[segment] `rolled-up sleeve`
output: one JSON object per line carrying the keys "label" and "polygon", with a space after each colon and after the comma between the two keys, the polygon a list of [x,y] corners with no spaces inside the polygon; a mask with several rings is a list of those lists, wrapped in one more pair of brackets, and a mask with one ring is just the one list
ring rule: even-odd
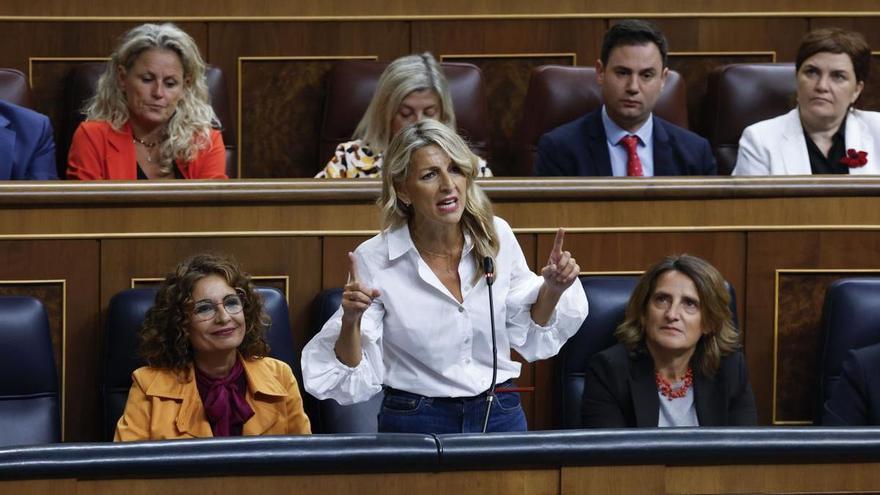
{"label": "rolled-up sleeve", "polygon": [[[511,346],[524,358],[530,362],[551,357],[558,353],[564,343],[579,330],[588,313],[588,301],[582,285],[578,279],[562,294],[546,326],[539,325],[532,320],[531,307],[536,302],[544,278],[534,273],[527,267],[523,254],[516,244],[512,264],[510,288],[506,301],[507,319],[507,328]],[[517,242],[511,232],[510,239],[503,242]]]}
{"label": "rolled-up sleeve", "polygon": [[[382,343],[384,308],[378,297],[362,315],[361,326],[362,359],[356,367],[350,367],[339,361],[335,353],[335,345],[341,331],[342,308],[340,307],[325,324],[320,332],[305,345],[302,356],[302,365],[305,390],[318,399],[332,398],[342,405],[366,401],[381,390],[384,377],[384,367],[382,349]],[[372,277],[369,276],[369,269],[362,257],[358,256],[358,266],[362,283],[370,287]]]}

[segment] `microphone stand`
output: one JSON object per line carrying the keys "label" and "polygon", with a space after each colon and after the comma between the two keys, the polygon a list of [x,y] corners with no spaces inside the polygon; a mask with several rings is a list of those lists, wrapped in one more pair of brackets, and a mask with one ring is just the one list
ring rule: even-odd
{"label": "microphone stand", "polygon": [[486,394],[487,403],[482,432],[487,432],[492,405],[495,399],[495,384],[497,377],[497,353],[496,332],[494,318],[494,311],[492,287],[494,280],[494,264],[492,258],[487,256],[483,260],[483,266],[487,284],[489,299],[490,318],[492,345],[492,378]]}

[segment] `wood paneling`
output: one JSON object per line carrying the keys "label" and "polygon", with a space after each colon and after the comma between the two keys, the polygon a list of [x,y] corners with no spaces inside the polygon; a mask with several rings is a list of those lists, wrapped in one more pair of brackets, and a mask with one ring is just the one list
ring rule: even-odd
{"label": "wood paneling", "polygon": [[[242,11],[232,4],[215,17],[206,13],[218,8],[213,4],[187,18],[183,13],[178,24],[195,38],[208,62],[224,71],[228,84],[229,128],[236,129],[243,178],[289,178],[313,176],[329,157],[318,156],[317,139],[323,111],[323,79],[333,57],[375,57],[385,62],[412,52],[432,51],[436,56],[473,61],[483,69],[488,93],[493,146],[491,165],[498,175],[506,175],[515,152],[514,142],[530,67],[546,63],[570,64],[570,59],[558,54],[574,54],[578,65],[589,66],[598,58],[603,35],[608,25],[625,16],[624,4],[609,1],[609,11],[590,4],[572,16],[558,14],[576,5],[526,4],[500,7],[492,2],[431,8],[409,7],[399,4],[314,7],[302,3],[270,2]],[[667,15],[674,6],[665,4],[654,19],[670,40],[671,66],[681,72],[687,82],[691,128],[701,133],[701,109],[708,70],[722,63],[764,61],[776,54],[776,62],[793,62],[800,38],[811,26],[840,25],[863,31],[875,47],[880,45],[880,37],[872,27],[880,12],[865,17],[834,7],[835,17],[825,18],[804,10],[802,15],[768,15],[760,13],[770,7],[762,5],[756,12],[739,16],[711,14],[722,4],[688,11],[686,0],[674,4],[684,9],[680,16]],[[144,7],[126,2],[103,6],[95,18],[73,18],[62,22],[41,18],[26,20],[10,18],[0,21],[0,44],[7,48],[0,56],[0,66],[17,68],[27,73],[32,60],[36,108],[50,116],[59,136],[65,79],[74,57],[108,57],[119,36],[142,20],[155,20],[162,9],[190,13],[191,3],[170,2],[150,7],[149,19],[135,16]],[[860,106],[880,110],[880,82],[869,82]],[[381,13],[398,12],[401,16],[366,20],[353,12]],[[456,17],[456,13],[486,12],[484,17]],[[502,17],[518,13],[551,13],[546,16]],[[238,18],[242,15],[253,16],[263,8],[268,18]],[[65,159],[64,139],[58,139],[60,161]],[[320,18],[334,11],[346,17],[334,19]],[[651,14],[650,5],[639,5],[637,12]],[[84,11],[70,12],[62,5],[55,8],[71,16]],[[453,17],[423,17],[440,11]],[[34,15],[50,15],[51,7]],[[858,0],[852,0],[846,5],[859,5]],[[239,116],[239,103],[245,112]],[[740,2],[732,9],[741,10]]]}
{"label": "wood paneling", "polygon": [[709,128],[709,123],[714,116],[706,114],[705,101],[709,75],[714,68],[729,64],[740,63],[766,63],[775,61],[775,53],[771,52],[762,53],[706,52],[677,52],[669,55],[668,64],[670,68],[685,76],[685,81],[687,92],[687,102],[689,129],[706,136]]}
{"label": "wood paneling", "polygon": [[777,313],[775,337],[776,350],[773,357],[776,363],[774,389],[775,405],[773,413],[774,422],[778,424],[812,424],[820,405],[817,401],[817,387],[821,379],[820,372],[823,368],[821,358],[825,336],[821,331],[821,319],[826,290],[835,281],[841,278],[880,275],[880,269],[875,273],[796,271],[779,271],[776,295]]}
{"label": "wood paneling", "polygon": [[[807,420],[811,418],[786,416],[790,414],[803,414],[811,409],[816,400],[805,391],[814,383],[790,383],[806,376],[816,376],[808,370],[816,368],[816,355],[782,354],[777,357],[785,362],[783,368],[786,372],[787,383],[777,383],[777,388],[788,384],[801,392],[783,392],[777,399],[788,399],[781,417],[769,417],[773,401],[771,385],[774,379],[774,332],[780,331],[774,318],[775,298],[774,286],[776,270],[816,269],[825,270],[880,269],[880,262],[876,255],[880,247],[880,235],[876,232],[752,232],[748,234],[747,285],[749,289],[745,299],[748,309],[746,316],[747,336],[747,358],[761,421],[782,420]],[[805,295],[811,301],[804,301],[802,297],[780,299],[780,312],[783,316],[782,323],[791,322],[780,336],[784,341],[795,328],[815,328],[815,314],[821,311],[818,292]],[[801,310],[802,305],[812,303],[820,307],[805,312]],[[800,397],[796,406],[792,401],[790,393]],[[811,338],[809,334],[791,338]],[[794,322],[807,320],[799,326]]]}
{"label": "wood paneling", "polygon": [[279,0],[245,3],[234,0],[195,0],[188,2],[169,0],[156,0],[148,4],[131,1],[96,0],[87,4],[73,4],[59,0],[8,0],[0,6],[0,16],[134,16],[150,18],[166,18],[174,16],[237,16],[246,17],[279,16],[331,17],[342,16],[458,16],[477,15],[500,16],[519,15],[524,16],[547,15],[599,16],[616,15],[660,15],[678,13],[774,12],[784,14],[813,11],[838,14],[850,11],[876,11],[876,4],[871,0],[782,0],[770,3],[760,0],[739,0],[735,2],[720,0],[591,0],[508,0],[449,0],[437,3],[418,3],[398,1],[380,1],[338,0],[333,2],[287,1]]}
{"label": "wood paneling", "polygon": [[877,493],[880,489],[880,480],[876,474],[880,466],[876,463],[709,465],[711,458],[703,465],[680,466],[646,465],[565,467],[535,470],[500,469],[496,470],[361,474],[317,474],[294,476],[233,476],[225,477],[80,480],[68,479],[14,481],[0,482],[0,491],[20,494],[102,494],[106,493],[186,495],[190,493],[222,494],[231,490],[267,494],[288,494],[294,485],[297,493],[307,495],[324,495],[328,493],[355,493],[367,495],[385,495],[435,492],[439,489],[465,495],[497,495],[520,494],[539,495],[622,494],[742,494],[767,493],[834,494]]}
{"label": "wood paneling", "polygon": [[[62,372],[64,391],[64,432],[66,441],[83,441],[98,438],[98,427],[95,418],[100,418],[99,402],[94,400],[98,390],[99,364],[96,353],[101,347],[97,307],[98,296],[99,254],[97,241],[83,240],[42,240],[38,241],[0,241],[0,257],[4,260],[0,267],[0,275],[5,291],[20,293],[28,286],[32,289],[44,287],[45,291],[32,290],[32,295],[43,300],[50,318],[50,325],[53,335],[53,346],[56,352],[56,365]],[[63,280],[67,290],[65,294],[59,282],[43,283],[35,286],[14,281]]]}
{"label": "wood paneling", "polygon": [[131,495],[162,493],[166,495],[188,495],[192,493],[217,494],[226,493],[231,487],[253,493],[268,494],[289,494],[294,486],[297,494],[318,495],[355,493],[365,495],[381,495],[423,493],[436,493],[438,489],[464,495],[550,495],[560,493],[558,469],[541,470],[518,470],[444,472],[432,473],[330,474],[321,474],[302,476],[244,476],[229,478],[216,477],[156,480],[108,480],[80,481],[77,485],[77,493],[82,495],[89,494],[124,493]]}
{"label": "wood paneling", "polygon": [[[376,56],[381,60],[391,60],[409,52],[409,25],[403,22],[216,22],[209,25],[208,61],[235,75],[241,57],[284,57],[288,61],[242,61],[241,82],[234,77],[229,77],[230,108],[234,109],[233,118],[237,118],[239,84],[243,85],[241,102],[246,111],[238,128],[243,168],[241,177],[313,177],[330,157],[317,157],[317,138],[323,110],[324,75],[329,67],[328,57]],[[303,60],[302,57],[313,57],[318,60]]]}
{"label": "wood paneling", "polygon": [[[187,255],[202,251],[233,253],[249,273],[278,280],[288,276],[292,329],[299,349],[306,342],[311,323],[310,304],[321,289],[343,285],[348,268],[345,254],[379,230],[378,209],[372,204],[379,184],[372,181],[301,181],[178,182],[165,184],[63,183],[0,184],[0,253],[7,262],[0,272],[0,280],[67,280],[66,349],[66,396],[75,398],[66,407],[68,440],[98,439],[100,354],[103,332],[100,319],[112,294],[131,286],[131,280],[161,277]],[[855,270],[880,268],[880,212],[876,191],[880,178],[836,178],[581,180],[495,180],[482,182],[500,215],[512,225],[533,271],[544,265],[557,225],[568,228],[565,244],[585,272],[640,271],[667,255],[685,252],[706,258],[734,285],[738,299],[738,314],[745,335],[745,349],[762,424],[769,423],[772,416],[775,274],[777,269]],[[522,396],[532,429],[557,428],[555,361],[549,360],[524,366],[519,385],[536,387]],[[782,345],[779,358],[785,360],[782,379],[786,384],[785,411],[802,411],[811,408],[801,378],[816,364],[805,348]],[[805,278],[790,278],[780,298],[782,322],[817,318],[821,289],[797,292]],[[51,314],[57,314],[57,296],[46,297]],[[789,336],[796,339],[806,334],[798,329]],[[828,195],[811,196],[814,189]]]}
{"label": "wood paneling", "polygon": [[665,489],[665,475],[666,468],[662,466],[618,466],[596,467],[562,467],[561,472],[561,493],[570,494],[586,494],[621,495],[637,494],[648,495],[658,495],[667,493]]}
{"label": "wood paneling", "polygon": [[841,470],[839,465],[826,464],[776,465],[753,465],[687,466],[666,468],[666,493],[691,494],[723,493],[728,494],[774,493],[796,493],[807,494],[830,493],[876,493],[880,488],[880,479],[877,475],[878,464],[868,463],[854,463]]}
{"label": "wood paneling", "polygon": [[575,54],[553,54],[541,55],[517,54],[488,56],[448,55],[443,57],[444,61],[472,63],[481,69],[486,92],[490,119],[491,145],[491,156],[487,162],[495,175],[504,176],[514,175],[511,165],[516,161],[515,144],[521,120],[528,117],[523,115],[523,107],[532,69],[542,65],[575,65]]}

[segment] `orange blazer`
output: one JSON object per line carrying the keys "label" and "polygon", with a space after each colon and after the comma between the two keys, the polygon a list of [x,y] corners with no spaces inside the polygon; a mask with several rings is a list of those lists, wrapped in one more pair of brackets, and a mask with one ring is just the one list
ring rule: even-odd
{"label": "orange blazer", "polygon": [[[67,179],[88,180],[115,179],[130,180],[137,180],[137,171],[135,149],[131,129],[127,121],[119,131],[113,129],[108,121],[85,121],[80,124],[73,137],[68,157]],[[196,159],[190,162],[179,164],[182,175],[188,179],[227,179],[225,147],[220,132],[212,129],[210,147],[200,152]]]}
{"label": "orange blazer", "polygon": [[[156,440],[207,437],[213,436],[197,387],[192,368],[188,372],[188,382],[179,381],[177,373],[171,370],[148,367],[141,367],[132,374],[133,381],[123,415],[118,422],[114,441]],[[239,357],[243,364],[247,382],[246,400],[255,413],[243,426],[243,435],[266,435],[311,434],[310,422],[303,409],[303,403],[296,380],[287,364],[272,358],[246,359]]]}

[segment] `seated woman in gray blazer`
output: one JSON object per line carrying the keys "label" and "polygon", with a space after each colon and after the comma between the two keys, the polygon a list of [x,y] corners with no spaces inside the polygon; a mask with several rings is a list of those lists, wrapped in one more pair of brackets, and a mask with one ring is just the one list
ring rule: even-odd
{"label": "seated woman in gray blazer", "polygon": [[733,175],[799,175],[822,174],[880,174],[880,113],[858,110],[853,107],[864,87],[870,69],[871,51],[864,37],[859,33],[837,28],[823,28],[808,32],[802,40],[796,59],[797,108],[784,115],[754,124],[745,130],[740,140],[738,156]]}
{"label": "seated woman in gray blazer", "polygon": [[583,426],[590,428],[732,426],[755,425],[757,421],[755,405],[738,333],[733,324],[729,303],[730,297],[721,274],[709,263],[695,256],[683,255],[667,257],[649,269],[637,284],[626,307],[624,321],[614,333],[620,343],[594,356],[587,371],[582,406]]}

